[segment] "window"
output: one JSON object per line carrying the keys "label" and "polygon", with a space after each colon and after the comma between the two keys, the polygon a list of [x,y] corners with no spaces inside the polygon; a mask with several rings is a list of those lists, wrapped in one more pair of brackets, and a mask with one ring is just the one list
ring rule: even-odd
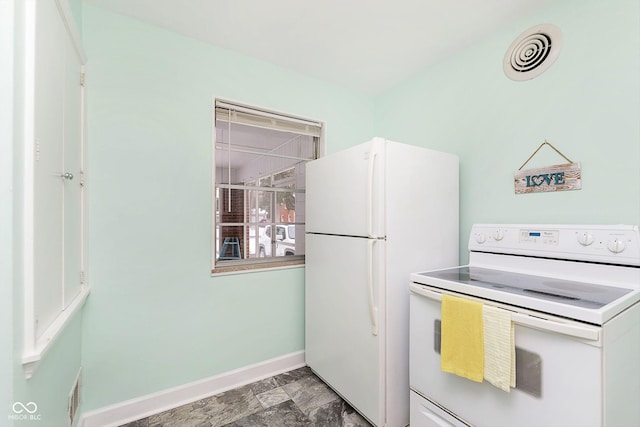
{"label": "window", "polygon": [[319,156],[322,131],[322,123],[255,108],[217,99],[215,103],[214,200],[213,272],[224,272],[300,264],[304,263],[305,199],[305,164]]}

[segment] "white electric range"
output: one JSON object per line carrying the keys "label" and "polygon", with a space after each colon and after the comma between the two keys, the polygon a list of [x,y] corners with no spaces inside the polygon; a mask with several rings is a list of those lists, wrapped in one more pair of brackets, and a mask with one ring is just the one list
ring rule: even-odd
{"label": "white electric range", "polygon": [[[535,225],[516,224],[479,224],[472,227],[469,242],[469,265],[412,274],[410,288],[410,356],[411,426],[568,426],[613,426],[640,425],[640,340],[640,236],[637,226]],[[515,328],[516,364],[516,386],[507,393],[485,382],[477,383],[440,370],[440,318],[442,294],[450,294],[508,310]]]}

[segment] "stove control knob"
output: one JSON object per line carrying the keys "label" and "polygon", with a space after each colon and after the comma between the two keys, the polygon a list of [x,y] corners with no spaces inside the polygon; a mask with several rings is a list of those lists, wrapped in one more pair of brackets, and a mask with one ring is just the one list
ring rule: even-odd
{"label": "stove control knob", "polygon": [[593,242],[593,237],[590,233],[586,232],[578,234],[577,239],[579,243],[583,246],[588,246],[592,244]]}
{"label": "stove control knob", "polygon": [[494,233],[493,238],[494,236],[495,241],[501,241],[504,237],[504,232],[501,230],[496,230]]}
{"label": "stove control knob", "polygon": [[486,237],[484,233],[478,233],[475,238],[477,243],[479,244],[483,244],[486,240]]}
{"label": "stove control knob", "polygon": [[614,240],[609,241],[607,246],[609,250],[610,251],[614,253],[619,253],[625,250],[625,245],[623,241],[618,239],[614,239]]}

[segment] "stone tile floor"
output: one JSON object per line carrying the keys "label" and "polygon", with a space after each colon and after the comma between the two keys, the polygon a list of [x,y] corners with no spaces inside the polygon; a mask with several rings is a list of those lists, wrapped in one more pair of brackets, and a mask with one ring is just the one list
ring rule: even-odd
{"label": "stone tile floor", "polygon": [[307,426],[312,427],[371,427],[369,423],[316,376],[312,372],[308,367],[304,367],[256,382],[158,414],[126,424],[120,427],[256,427],[260,426],[269,427]]}

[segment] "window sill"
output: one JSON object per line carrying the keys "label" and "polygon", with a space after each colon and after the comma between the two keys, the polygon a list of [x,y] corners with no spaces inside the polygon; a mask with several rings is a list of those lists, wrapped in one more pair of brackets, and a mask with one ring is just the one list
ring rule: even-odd
{"label": "window sill", "polygon": [[231,262],[227,265],[224,264],[216,266],[211,272],[212,277],[213,276],[247,273],[269,271],[282,269],[297,268],[304,267],[305,263],[305,257],[294,259],[284,259],[281,261],[275,261],[248,263],[239,263]]}
{"label": "window sill", "polygon": [[89,287],[83,287],[80,292],[66,309],[60,313],[56,319],[42,335],[30,346],[28,342],[25,345],[25,350],[22,357],[22,362],[26,380],[30,379],[47,352],[51,348],[66,326],[73,317],[83,306],[90,292]]}

